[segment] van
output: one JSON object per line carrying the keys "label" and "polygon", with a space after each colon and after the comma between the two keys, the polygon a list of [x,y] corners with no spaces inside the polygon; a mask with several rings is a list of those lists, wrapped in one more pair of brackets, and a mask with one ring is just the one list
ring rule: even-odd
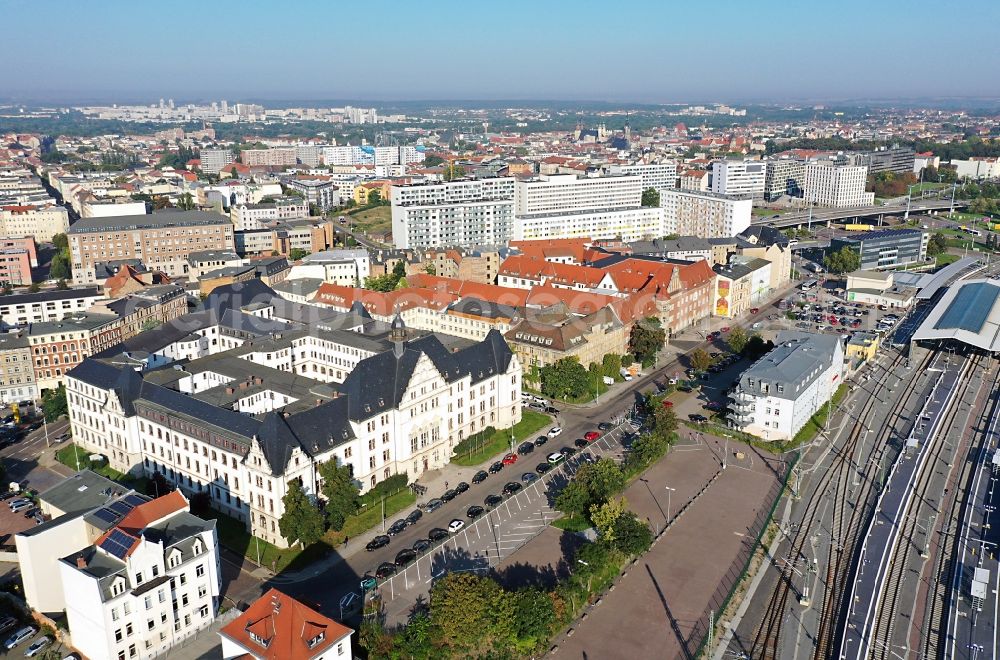
{"label": "van", "polygon": [[615,381],[614,380],[613,378],[608,376],[604,376],[602,379],[604,384],[609,386],[613,385]]}
{"label": "van", "polygon": [[13,513],[17,513],[33,507],[33,503],[29,500],[23,500],[15,504],[10,507],[10,508]]}

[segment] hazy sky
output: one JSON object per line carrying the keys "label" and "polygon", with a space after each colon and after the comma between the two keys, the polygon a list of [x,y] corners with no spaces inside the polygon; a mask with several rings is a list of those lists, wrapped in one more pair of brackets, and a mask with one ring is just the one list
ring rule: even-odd
{"label": "hazy sky", "polygon": [[522,1],[380,0],[214,0],[157,2],[105,0],[0,0],[6,42],[0,60],[0,98],[59,100],[241,99],[575,99],[648,102],[925,97],[955,96],[1000,97],[1000,1],[796,0]]}

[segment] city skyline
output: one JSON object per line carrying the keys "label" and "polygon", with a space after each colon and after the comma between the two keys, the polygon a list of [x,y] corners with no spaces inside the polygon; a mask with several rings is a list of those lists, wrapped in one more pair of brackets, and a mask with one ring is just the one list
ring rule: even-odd
{"label": "city skyline", "polygon": [[[993,65],[1000,50],[989,34],[1000,8],[979,5],[976,22],[965,26],[962,37],[935,34],[939,12],[927,2],[911,2],[905,12],[858,2],[843,3],[834,14],[813,10],[790,15],[777,2],[751,6],[727,2],[709,17],[701,6],[632,2],[613,15],[601,14],[602,5],[508,3],[500,13],[450,2],[436,5],[434,11],[418,11],[412,6],[381,3],[331,8],[305,1],[275,16],[253,3],[233,9],[180,3],[176,20],[165,21],[154,6],[129,6],[127,11],[95,11],[69,3],[8,3],[7,15],[12,24],[53,24],[61,47],[40,49],[27,32],[10,35],[12,63],[0,77],[0,87],[11,100],[44,102],[133,101],[162,96],[278,100],[363,99],[371,101],[548,99],[650,103],[691,102],[824,101],[864,99],[983,98],[1000,83],[1000,74]],[[926,54],[890,56],[888,45],[929,35],[938,40]],[[267,48],[241,47],[241,39],[270,32]],[[982,52],[959,63],[952,54],[963,44],[974,44]],[[182,17],[188,13],[196,20],[190,29]],[[657,26],[647,35],[640,27]]]}

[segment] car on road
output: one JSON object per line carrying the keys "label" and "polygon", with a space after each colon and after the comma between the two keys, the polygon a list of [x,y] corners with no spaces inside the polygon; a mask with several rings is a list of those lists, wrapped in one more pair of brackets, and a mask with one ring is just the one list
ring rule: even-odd
{"label": "car on road", "polygon": [[398,534],[405,530],[408,525],[405,519],[401,519],[394,522],[390,525],[387,531],[388,535],[393,536]]}
{"label": "car on road", "polygon": [[515,494],[522,489],[522,485],[517,482],[507,482],[504,486],[502,492],[504,496],[510,496]]}
{"label": "car on road", "polygon": [[359,587],[363,593],[375,589],[377,586],[377,579],[373,576],[369,574],[365,574],[359,581]]}
{"label": "car on road", "polygon": [[446,538],[449,536],[448,531],[442,528],[432,528],[428,533],[428,538],[432,541],[438,541]]}
{"label": "car on road", "polygon": [[549,438],[553,438],[558,436],[562,433],[562,429],[558,426],[553,426],[555,427],[550,428],[547,434]]}
{"label": "car on road", "polygon": [[396,573],[396,566],[393,564],[388,562],[384,562],[376,568],[375,576],[380,579],[385,579],[392,576]]}
{"label": "car on road", "polygon": [[602,422],[598,424],[598,429],[603,432],[605,432],[610,430],[614,427],[613,426],[610,422]]}
{"label": "car on road", "polygon": [[716,411],[720,410],[724,407],[723,404],[717,401],[710,401],[705,403],[703,407],[710,410]]}
{"label": "car on road", "polygon": [[590,431],[586,433],[585,432],[584,437],[588,442],[592,442],[600,438],[600,433],[596,431]]}
{"label": "car on road", "polygon": [[517,451],[518,455],[524,455],[529,454],[533,452],[535,448],[534,442],[525,442],[518,446]]}
{"label": "car on road", "polygon": [[32,657],[42,652],[42,650],[52,642],[51,638],[47,636],[43,636],[33,642],[25,651],[24,656],[27,657]]}
{"label": "car on road", "polygon": [[442,507],[444,503],[441,499],[435,498],[427,502],[424,508],[425,512],[431,513]]}
{"label": "car on road", "polygon": [[698,423],[703,423],[708,421],[708,418],[703,415],[699,414],[690,414],[688,417],[690,421]]}
{"label": "car on road", "polygon": [[678,391],[686,393],[689,393],[693,391],[693,388],[689,385],[686,384],[678,386]]}
{"label": "car on road", "polygon": [[502,461],[497,461],[490,465],[488,470],[490,474],[495,474],[499,472],[503,469],[504,465]]}
{"label": "car on road", "polygon": [[486,508],[491,510],[503,501],[503,499],[500,495],[494,494],[489,494],[484,500],[484,504]]}
{"label": "car on road", "polygon": [[579,448],[587,447],[589,443],[586,439],[582,438],[576,438],[578,439],[574,440],[574,445]]}
{"label": "car on road", "polygon": [[488,474],[486,471],[480,470],[472,478],[472,483],[477,484],[481,483],[488,478]]}
{"label": "car on road", "polygon": [[419,521],[422,517],[423,513],[418,509],[416,509],[408,515],[407,515],[405,519],[408,524],[412,525]]}
{"label": "car on road", "polygon": [[552,466],[548,462],[543,462],[536,465],[535,468],[536,473],[543,474],[550,470]]}
{"label": "car on road", "polygon": [[526,472],[521,475],[521,481],[526,485],[532,483],[538,479],[538,475],[534,472]]}
{"label": "car on road", "polygon": [[760,311],[760,309],[756,307],[750,309],[750,314],[758,314]]}
{"label": "car on road", "polygon": [[472,505],[467,508],[466,515],[470,519],[475,519],[481,516],[485,511],[484,507],[477,505]]}
{"label": "car on road", "polygon": [[597,459],[589,452],[585,452],[580,455],[580,460],[589,463],[595,463]]}
{"label": "car on road", "polygon": [[25,626],[17,631],[6,640],[4,646],[9,650],[14,648],[33,636],[37,632],[37,628],[30,626]]}
{"label": "car on road", "polygon": [[549,454],[547,458],[548,462],[552,465],[555,465],[563,461],[566,457],[560,452],[554,452]]}
{"label": "car on road", "polygon": [[453,519],[448,526],[448,533],[454,534],[462,530],[465,526],[465,522],[460,519]]}
{"label": "car on road", "polygon": [[366,550],[370,552],[386,546],[390,544],[391,538],[387,535],[378,535],[366,544]]}
{"label": "car on road", "polygon": [[441,499],[445,502],[449,502],[455,498],[459,494],[453,489],[448,489],[441,495]]}
{"label": "car on road", "polygon": [[549,414],[556,415],[560,413],[559,409],[555,407],[550,405],[545,407],[544,412]]}
{"label": "car on road", "polygon": [[534,444],[536,447],[540,447],[547,443],[547,442],[549,438],[546,436],[540,436],[534,440]]}
{"label": "car on road", "polygon": [[462,481],[455,485],[455,490],[458,494],[462,494],[469,490],[470,486],[467,482]]}
{"label": "car on road", "polygon": [[403,568],[414,561],[418,555],[416,551],[410,548],[406,548],[397,553],[394,562],[397,567]]}
{"label": "car on road", "polygon": [[563,456],[567,458],[572,456],[577,453],[577,449],[570,447],[564,447],[559,451]]}

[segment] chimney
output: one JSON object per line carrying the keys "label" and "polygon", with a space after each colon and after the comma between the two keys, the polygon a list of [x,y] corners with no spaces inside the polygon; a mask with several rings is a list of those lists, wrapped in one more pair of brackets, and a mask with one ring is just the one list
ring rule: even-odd
{"label": "chimney", "polygon": [[253,376],[252,378],[253,384],[257,385],[261,385],[263,384],[263,380],[261,377],[257,376]]}
{"label": "chimney", "polygon": [[235,393],[235,389],[231,386],[227,386],[225,390],[226,393],[231,395]]}
{"label": "chimney", "polygon": [[76,564],[78,569],[85,569],[87,566],[87,561],[85,557],[81,554],[76,558]]}

